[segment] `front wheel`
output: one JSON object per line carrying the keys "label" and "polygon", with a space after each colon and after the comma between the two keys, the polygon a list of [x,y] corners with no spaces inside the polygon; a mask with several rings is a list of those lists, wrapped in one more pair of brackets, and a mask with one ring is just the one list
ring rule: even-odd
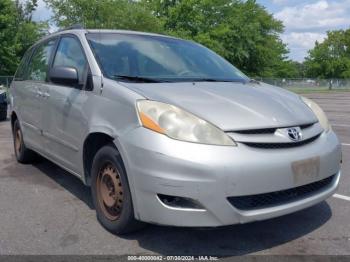
{"label": "front wheel", "polygon": [[92,173],[92,183],[91,188],[93,201],[95,206],[98,220],[106,229],[115,234],[123,234],[138,230],[142,227],[143,223],[135,220],[131,195],[126,174],[123,168],[119,153],[115,147],[111,144],[103,147],[99,150],[93,160]]}

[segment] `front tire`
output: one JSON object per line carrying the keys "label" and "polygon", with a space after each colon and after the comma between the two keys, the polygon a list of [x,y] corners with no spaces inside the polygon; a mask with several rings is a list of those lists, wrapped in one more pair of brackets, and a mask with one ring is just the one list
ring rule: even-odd
{"label": "front tire", "polygon": [[122,165],[122,161],[119,153],[112,143],[101,148],[96,154],[93,161],[91,176],[92,180],[91,188],[93,200],[99,222],[109,231],[116,234],[123,234],[135,231],[141,228],[143,224],[135,219],[132,200],[129,186],[126,174]]}
{"label": "front tire", "polygon": [[21,131],[20,125],[18,120],[15,120],[14,124],[13,125],[13,131],[14,149],[16,158],[19,163],[21,163],[25,164],[33,162],[36,158],[37,156],[35,152],[27,148],[26,147],[24,143],[22,129]]}

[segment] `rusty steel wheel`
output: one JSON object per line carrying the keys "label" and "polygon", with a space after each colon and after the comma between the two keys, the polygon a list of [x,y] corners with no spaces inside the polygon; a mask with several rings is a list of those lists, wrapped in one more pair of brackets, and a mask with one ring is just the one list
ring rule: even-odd
{"label": "rusty steel wheel", "polygon": [[16,154],[18,157],[21,153],[22,145],[22,137],[21,130],[18,128],[16,128],[15,133],[15,148]]}
{"label": "rusty steel wheel", "polygon": [[112,163],[108,163],[100,169],[97,179],[97,196],[98,202],[104,214],[109,220],[113,221],[118,220],[122,211],[123,205],[123,197],[124,199],[122,183],[118,172],[116,167]]}
{"label": "rusty steel wheel", "polygon": [[97,218],[101,225],[111,232],[117,234],[123,234],[132,232],[142,228],[144,224],[136,220],[135,217],[132,199],[127,176],[124,168],[123,167],[123,162],[119,153],[114,144],[111,142],[99,149],[94,157],[91,170],[91,188],[92,198],[96,211]]}

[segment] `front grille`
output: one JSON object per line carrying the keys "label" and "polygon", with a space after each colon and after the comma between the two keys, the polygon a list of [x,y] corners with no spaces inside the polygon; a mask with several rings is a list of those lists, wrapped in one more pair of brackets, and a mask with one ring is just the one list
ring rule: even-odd
{"label": "front grille", "polygon": [[334,175],[325,179],[309,184],[290,189],[268,193],[254,195],[234,197],[229,197],[228,200],[235,208],[242,210],[252,210],[259,209],[276,206],[303,199],[317,193],[330,185],[334,179],[335,175]]}
{"label": "front grille", "polygon": [[[267,134],[274,134],[277,129],[284,128],[289,128],[287,127],[281,127],[277,128],[269,128],[257,129],[243,130],[233,131],[231,132],[242,134],[252,135]],[[310,123],[308,124],[301,125],[299,126],[301,129],[305,129],[313,126],[316,123]]]}
{"label": "front grille", "polygon": [[315,123],[312,123],[308,124],[300,125],[301,130],[302,129],[305,129],[313,126]]}
{"label": "front grille", "polygon": [[305,145],[313,142],[319,138],[320,134],[314,137],[297,142],[278,143],[265,143],[247,142],[241,142],[244,144],[251,147],[266,149],[280,149],[297,147]]}
{"label": "front grille", "polygon": [[274,132],[278,129],[276,128],[265,128],[263,129],[259,129],[243,130],[233,131],[234,133],[245,134],[251,135],[266,134],[271,134],[276,133]]}

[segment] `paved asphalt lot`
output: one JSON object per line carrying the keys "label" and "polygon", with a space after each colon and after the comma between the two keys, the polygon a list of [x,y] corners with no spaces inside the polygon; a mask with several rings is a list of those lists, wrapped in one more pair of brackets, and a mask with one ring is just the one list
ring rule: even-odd
{"label": "paved asphalt lot", "polygon": [[[193,254],[227,256],[249,254],[331,254],[335,255],[342,254],[350,255],[350,201],[334,197],[318,205],[294,214],[266,221],[213,229],[196,229],[150,226],[143,231],[126,236],[118,237],[107,232],[97,222],[89,194],[89,190],[77,179],[46,160],[34,165],[20,165],[15,162],[10,131],[9,121],[0,123],[0,254],[151,254],[156,253],[165,255],[169,254],[178,255]],[[338,194],[350,197],[350,92],[346,93],[312,94],[307,95],[316,100],[326,111],[343,145],[343,173]]]}

